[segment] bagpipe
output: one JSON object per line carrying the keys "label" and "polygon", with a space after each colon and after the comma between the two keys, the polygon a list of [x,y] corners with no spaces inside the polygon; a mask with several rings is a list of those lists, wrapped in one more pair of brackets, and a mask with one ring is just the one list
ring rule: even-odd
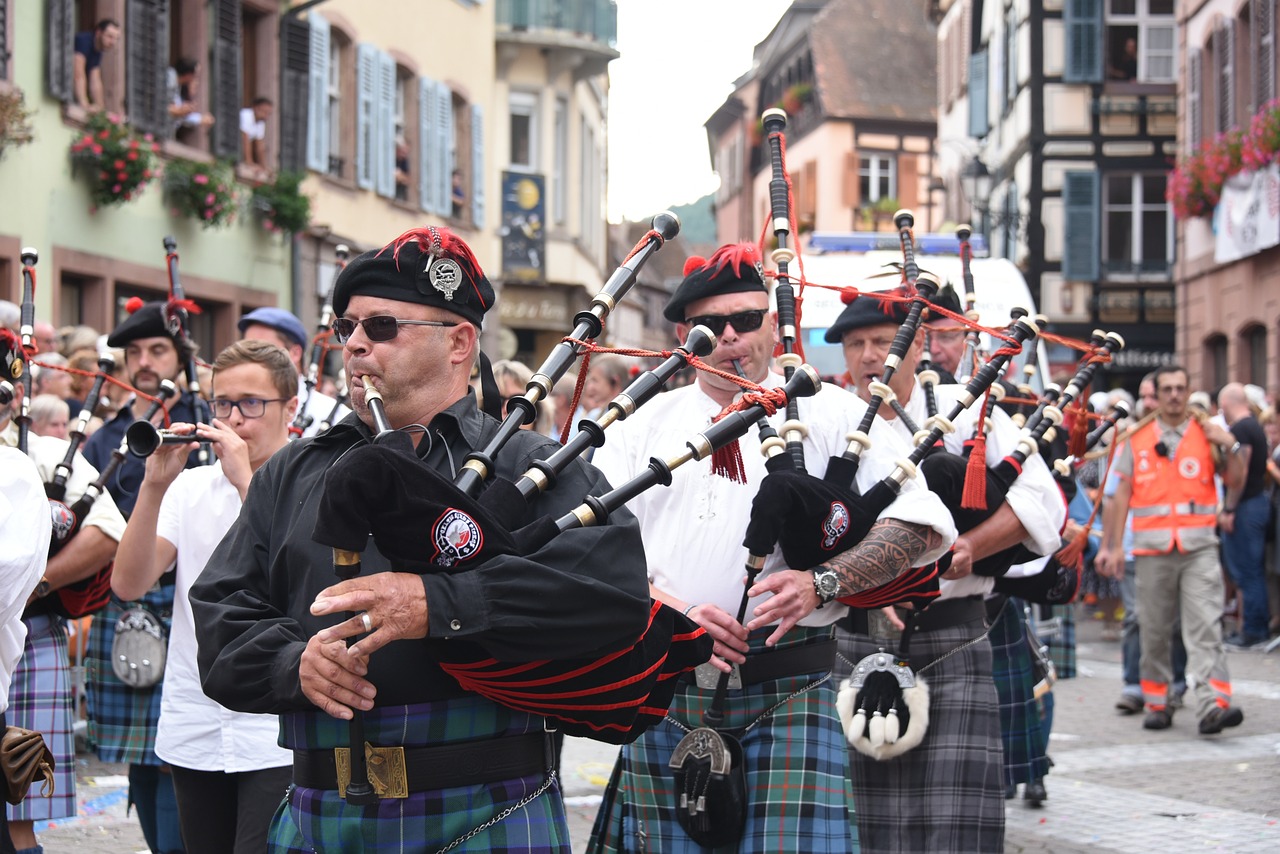
{"label": "bagpipe", "polygon": [[[289,428],[290,438],[301,437],[304,431],[311,426],[314,416],[307,413],[309,402],[319,381],[324,361],[328,351],[328,339],[332,332],[331,326],[335,318],[332,303],[334,291],[340,274],[346,266],[350,251],[346,244],[338,244],[335,248],[335,271],[323,304],[316,332],[313,338],[306,374],[304,379],[305,393],[297,408],[295,417]],[[322,424],[320,432],[325,432],[331,427],[338,408],[338,403]]]}
{"label": "bagpipe", "polygon": [[[37,348],[34,336],[34,316],[35,312],[34,295],[36,282],[35,265],[38,261],[38,253],[34,248],[25,247],[21,250],[22,276],[22,299],[20,309],[20,324],[19,333],[21,349],[28,361],[36,352]],[[18,429],[17,447],[24,454],[28,453],[28,447],[31,423],[30,406],[32,395],[32,374],[30,370],[24,370],[18,378],[23,390],[18,412],[14,419]]]}
{"label": "bagpipe", "polygon": [[[200,313],[199,307],[192,301],[186,299],[179,275],[177,246],[175,238],[171,235],[163,237],[170,288],[169,300],[165,309],[167,327],[171,336],[189,346],[189,354],[184,363],[184,367],[187,389],[191,395],[197,423],[210,423],[212,419],[209,405],[202,395],[198,372],[198,362],[195,354],[196,350],[190,335],[190,312]],[[214,462],[209,442],[202,442],[197,452],[197,459],[201,465],[208,465]]]}

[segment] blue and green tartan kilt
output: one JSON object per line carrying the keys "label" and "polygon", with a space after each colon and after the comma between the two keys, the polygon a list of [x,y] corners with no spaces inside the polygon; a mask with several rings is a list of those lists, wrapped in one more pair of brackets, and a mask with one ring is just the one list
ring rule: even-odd
{"label": "blue and green tartan kilt", "polygon": [[1077,677],[1075,603],[1066,605],[1048,606],[1037,606],[1042,619],[1062,618],[1062,631],[1039,639],[1049,647],[1049,655],[1054,664],[1057,678],[1061,680]]}
{"label": "blue and green tartan kilt", "polygon": [[[89,740],[101,761],[156,766],[164,764],[153,752],[162,699],[162,683],[150,688],[136,689],[124,684],[115,675],[110,661],[117,620],[134,602],[124,603],[112,594],[108,604],[93,616],[85,651],[85,666]],[[171,628],[174,586],[166,585],[151,590],[139,600],[160,617],[168,632]]]}
{"label": "blue and green tartan kilt", "polygon": [[16,806],[6,804],[9,821],[34,821],[69,817],[77,814],[73,722],[73,690],[69,671],[67,630],[60,618],[41,615],[24,620],[28,629],[25,644],[10,686],[7,723],[41,733],[54,758],[54,792],[51,798],[41,797],[41,783],[34,784],[25,799]]}
{"label": "blue and green tartan kilt", "polygon": [[1044,777],[1048,772],[1048,762],[1044,747],[1045,739],[1038,703],[1034,695],[1035,679],[1031,652],[1028,645],[1021,600],[1009,599],[992,624],[989,636],[993,652],[993,677],[999,699],[1005,786],[1024,783]]}
{"label": "blue and green tartan kilt", "polygon": [[[403,799],[383,799],[373,806],[350,806],[333,790],[291,786],[273,819],[268,838],[268,850],[274,854],[309,852],[360,854],[364,852],[436,852],[467,836],[451,850],[470,852],[571,852],[569,834],[559,782],[543,773],[486,784],[414,793]],[[421,747],[541,732],[542,719],[501,707],[478,696],[460,699],[374,709],[364,714],[365,739],[375,746]],[[348,723],[316,711],[281,714],[281,745],[290,749],[328,749],[348,745]],[[492,825],[468,837],[471,832],[492,821]]]}
{"label": "blue and green tartan kilt", "polygon": [[[815,687],[804,689],[827,674],[820,672],[761,683],[728,693],[723,729],[739,738],[743,749],[748,803],[745,833],[738,844],[716,850],[749,852],[849,852],[858,850],[845,740],[834,705],[835,693],[830,677]],[[667,764],[688,728],[699,727],[714,692],[690,684],[680,686],[664,721],[621,750],[593,829],[588,851],[632,851],[705,852],[687,836],[677,821],[675,773]],[[778,648],[830,637],[831,628],[798,628],[788,633]],[[764,629],[750,637],[752,650],[763,649]],[[744,735],[740,731],[757,721]]]}

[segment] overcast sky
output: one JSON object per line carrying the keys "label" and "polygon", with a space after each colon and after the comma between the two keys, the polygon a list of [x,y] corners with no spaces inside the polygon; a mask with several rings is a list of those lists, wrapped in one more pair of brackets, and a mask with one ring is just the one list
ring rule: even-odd
{"label": "overcast sky", "polygon": [[753,47],[771,31],[791,0],[618,0],[618,48],[622,57],[610,63],[608,216],[611,221],[647,218],[669,206],[691,202],[717,188],[718,182],[711,169],[704,123],[732,91],[732,82],[750,69]]}

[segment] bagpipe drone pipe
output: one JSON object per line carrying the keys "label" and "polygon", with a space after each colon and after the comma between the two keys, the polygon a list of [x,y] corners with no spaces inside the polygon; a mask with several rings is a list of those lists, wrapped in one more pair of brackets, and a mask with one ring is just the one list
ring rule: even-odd
{"label": "bagpipe drone pipe", "polygon": [[[328,341],[333,332],[331,328],[334,318],[333,297],[338,278],[346,266],[350,251],[346,244],[338,244],[335,248],[334,274],[324,300],[316,332],[313,338],[307,369],[304,380],[304,396],[299,402],[294,419],[289,428],[290,438],[301,437],[306,429],[310,427],[314,416],[308,414],[308,405],[318,384],[328,350]],[[335,404],[334,411],[322,423],[321,433],[331,427],[337,408]]]}

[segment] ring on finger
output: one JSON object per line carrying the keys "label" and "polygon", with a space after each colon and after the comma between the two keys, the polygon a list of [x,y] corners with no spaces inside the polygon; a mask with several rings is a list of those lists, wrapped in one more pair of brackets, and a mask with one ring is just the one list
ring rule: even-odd
{"label": "ring on finger", "polygon": [[373,625],[369,614],[367,611],[361,613],[361,619],[365,632],[368,633],[373,631]]}

